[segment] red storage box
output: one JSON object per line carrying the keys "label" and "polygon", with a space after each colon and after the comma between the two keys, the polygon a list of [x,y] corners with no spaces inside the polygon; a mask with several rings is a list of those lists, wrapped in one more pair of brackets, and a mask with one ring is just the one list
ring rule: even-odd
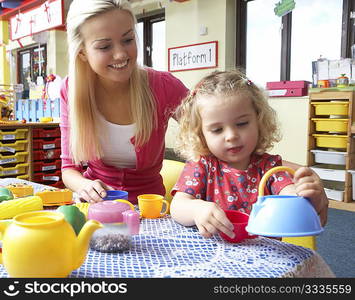
{"label": "red storage box", "polygon": [[55,137],[59,137],[61,136],[60,129],[59,127],[51,127],[47,128],[37,128],[33,129],[33,138],[38,138]]}
{"label": "red storage box", "polygon": [[270,97],[291,97],[304,96],[308,95],[308,87],[310,83],[311,82],[305,81],[280,81],[276,82],[267,82],[266,87],[267,90]]}
{"label": "red storage box", "polygon": [[61,139],[59,138],[51,138],[47,139],[34,139],[33,142],[33,149],[38,150],[36,149],[41,149],[45,150],[59,148],[61,147]]}
{"label": "red storage box", "polygon": [[41,160],[56,159],[60,158],[61,150],[62,149],[52,149],[48,150],[34,150],[33,152],[33,156],[34,160]]}
{"label": "red storage box", "polygon": [[61,160],[59,159],[60,160],[55,160],[47,162],[39,161],[33,163],[34,171],[34,172],[49,171],[56,170],[61,168]]}
{"label": "red storage box", "polygon": [[56,188],[62,189],[66,187],[65,186],[63,182],[61,181],[63,180],[61,180],[56,182],[50,181],[44,181],[40,184],[48,185]]}
{"label": "red storage box", "polygon": [[55,170],[57,171],[47,172],[42,172],[34,173],[34,177],[33,177],[35,182],[41,182],[41,183],[45,181],[52,181],[57,182],[61,180],[61,170]]}

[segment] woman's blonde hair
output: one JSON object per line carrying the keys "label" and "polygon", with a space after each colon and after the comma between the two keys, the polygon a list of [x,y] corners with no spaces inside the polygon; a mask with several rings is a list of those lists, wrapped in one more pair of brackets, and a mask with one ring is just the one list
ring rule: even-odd
{"label": "woman's blonde hair", "polygon": [[[135,17],[127,0],[73,0],[70,6],[67,17],[67,36],[69,59],[68,83],[69,87],[68,97],[69,105],[70,141],[70,152],[75,163],[79,163],[103,157],[99,140],[100,126],[98,121],[97,109],[95,97],[95,83],[96,75],[88,63],[79,58],[79,53],[84,44],[81,27],[87,20],[114,9],[120,9],[129,12],[135,24],[136,22]],[[140,146],[147,142],[156,124],[156,112],[155,101],[149,86],[147,71],[137,65],[132,72],[130,79],[130,91],[131,107],[133,119],[136,125],[135,140],[135,145]]]}
{"label": "woman's blonde hair", "polygon": [[183,101],[177,109],[176,113],[180,127],[177,139],[175,151],[179,155],[188,160],[197,160],[203,155],[207,155],[211,154],[207,146],[202,130],[202,124],[199,99],[205,96],[229,97],[238,94],[250,98],[257,115],[259,134],[259,138],[254,152],[260,154],[270,149],[274,144],[280,140],[280,136],[279,127],[275,111],[269,106],[266,96],[263,91],[248,79],[241,70],[235,70],[231,71],[217,71],[210,74],[203,78]]}

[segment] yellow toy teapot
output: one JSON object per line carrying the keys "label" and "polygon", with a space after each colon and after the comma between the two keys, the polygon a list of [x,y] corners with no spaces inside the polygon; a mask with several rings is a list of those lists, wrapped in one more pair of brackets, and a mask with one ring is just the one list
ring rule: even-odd
{"label": "yellow toy teapot", "polygon": [[3,264],[8,273],[12,277],[66,277],[74,270],[80,267],[85,260],[91,236],[95,230],[102,227],[101,223],[94,220],[87,221],[77,237],[70,224],[66,222],[62,213],[53,211],[36,211],[20,214],[14,217],[12,222],[9,226],[3,225],[0,221],[0,232],[2,235],[2,253],[0,253],[0,263]]}

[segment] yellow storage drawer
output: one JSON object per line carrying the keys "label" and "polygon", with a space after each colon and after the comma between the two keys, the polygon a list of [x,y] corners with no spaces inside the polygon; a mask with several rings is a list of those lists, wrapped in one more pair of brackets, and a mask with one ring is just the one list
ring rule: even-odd
{"label": "yellow storage drawer", "polygon": [[334,148],[339,148],[346,149],[347,147],[347,136],[345,135],[316,134],[311,135],[316,138],[316,145],[317,147]]}
{"label": "yellow storage drawer", "polygon": [[3,141],[4,142],[0,142],[0,151],[1,153],[5,152],[9,152],[14,153],[20,151],[26,151],[27,149],[28,141],[26,140],[17,140],[19,141],[7,143]]}
{"label": "yellow storage drawer", "polygon": [[13,155],[4,155],[0,154],[0,165],[3,165],[11,163],[21,163],[27,161],[28,152],[19,152]]}
{"label": "yellow storage drawer", "polygon": [[10,130],[6,130],[2,129],[1,131],[0,129],[0,140],[13,140],[22,139],[26,139],[28,133],[28,129],[22,129]]}
{"label": "yellow storage drawer", "polygon": [[318,115],[348,115],[349,105],[349,103],[344,101],[333,101],[331,102],[311,102],[315,109],[315,114]]}
{"label": "yellow storage drawer", "polygon": [[315,123],[316,131],[338,132],[347,132],[348,126],[348,119],[330,119],[332,118],[327,119],[323,118],[312,118],[311,120]]}
{"label": "yellow storage drawer", "polygon": [[26,174],[28,169],[29,164],[27,163],[23,163],[25,164],[17,164],[16,166],[12,167],[4,167],[0,166],[0,177],[6,177],[12,175],[19,175]]}

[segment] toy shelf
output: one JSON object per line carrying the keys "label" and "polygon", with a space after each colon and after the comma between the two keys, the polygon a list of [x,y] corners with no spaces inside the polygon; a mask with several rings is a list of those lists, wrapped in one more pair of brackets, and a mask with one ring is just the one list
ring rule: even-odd
{"label": "toy shelf", "polygon": [[343,204],[347,203],[343,209],[351,210],[349,206],[355,208],[352,190],[353,189],[352,176],[350,170],[355,170],[355,142],[354,133],[355,111],[355,89],[319,89],[319,92],[312,89],[309,95],[310,102],[309,117],[308,158],[308,164],[323,180],[328,198],[336,201],[331,201],[330,207],[341,208]]}
{"label": "toy shelf", "polygon": [[[11,177],[26,179],[35,182],[40,178],[41,183],[47,178],[47,174],[56,170],[56,176],[60,178],[55,181],[55,187],[62,187],[60,171],[60,134],[59,123],[22,123],[14,121],[12,122],[9,121],[0,125],[0,157],[2,163],[0,167],[0,178]],[[57,159],[55,162],[53,158]]]}

